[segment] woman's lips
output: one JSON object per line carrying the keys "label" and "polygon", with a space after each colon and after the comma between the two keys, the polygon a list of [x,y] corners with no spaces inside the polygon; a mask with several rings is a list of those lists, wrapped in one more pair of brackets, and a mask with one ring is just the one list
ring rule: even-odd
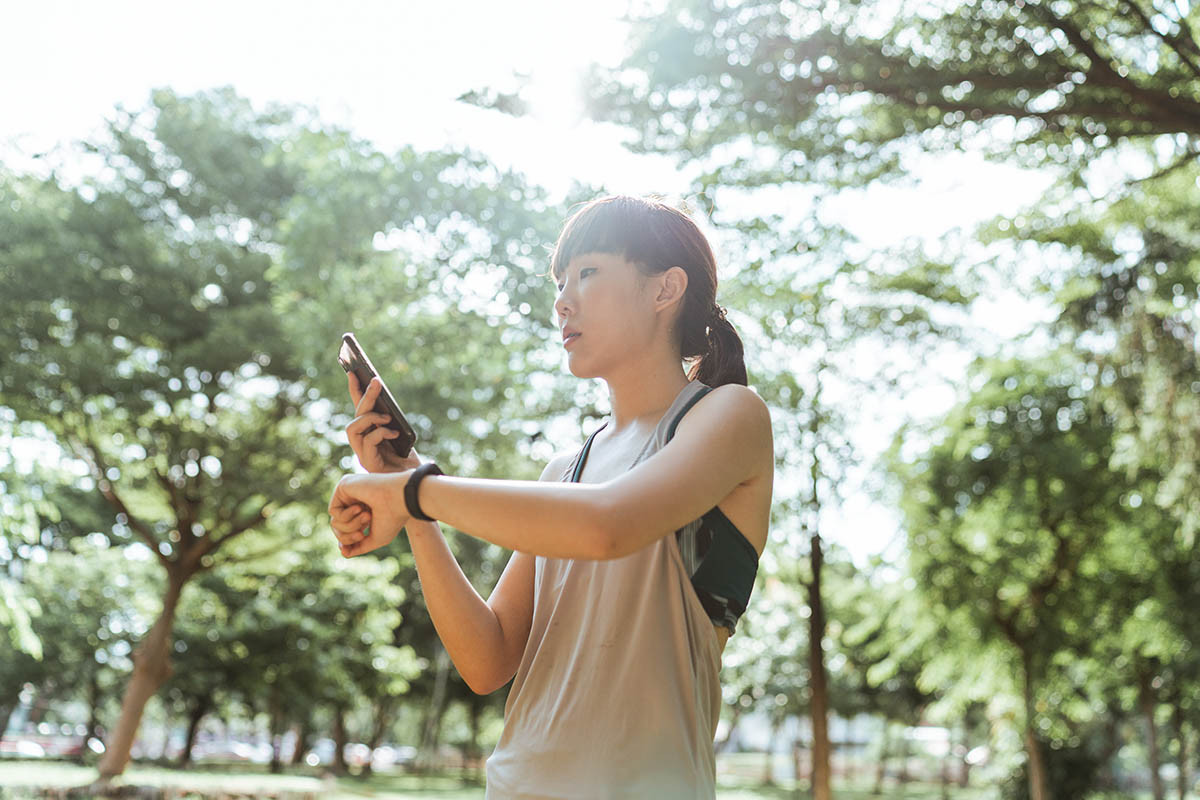
{"label": "woman's lips", "polygon": [[577,339],[581,334],[576,333],[572,333],[565,337],[563,341],[563,346],[566,347],[571,343]]}

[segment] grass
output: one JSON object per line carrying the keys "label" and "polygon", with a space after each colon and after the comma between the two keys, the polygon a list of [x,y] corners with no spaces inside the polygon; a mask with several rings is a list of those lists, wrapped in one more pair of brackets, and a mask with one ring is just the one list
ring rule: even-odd
{"label": "grass", "polygon": [[[261,797],[336,800],[483,800],[484,789],[464,775],[420,776],[386,772],[366,778],[337,778],[298,773],[271,776],[264,768],[238,764],[227,767],[207,765],[184,771],[146,765],[133,765],[119,783],[173,789],[172,796],[192,798],[230,794]],[[89,784],[96,776],[93,768],[52,761],[0,761],[0,800],[20,800],[31,796],[30,787],[65,788]],[[720,761],[717,797],[721,800],[793,800],[810,797],[807,791],[788,780],[773,786],[761,786],[762,755],[749,754]],[[941,800],[941,788],[936,785],[910,784],[902,788],[888,784],[882,796],[891,800]],[[838,800],[879,800],[880,796],[870,795],[870,781],[859,785],[834,784]],[[962,790],[955,788],[950,793],[951,800],[994,800],[995,791],[977,788]]]}

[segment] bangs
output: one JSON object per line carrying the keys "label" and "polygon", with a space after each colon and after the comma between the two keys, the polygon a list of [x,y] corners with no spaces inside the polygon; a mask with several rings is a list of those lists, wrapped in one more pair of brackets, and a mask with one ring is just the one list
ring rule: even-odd
{"label": "bangs", "polygon": [[672,246],[678,246],[669,235],[670,226],[661,226],[662,215],[683,216],[681,212],[657,201],[625,196],[612,196],[599,199],[586,204],[568,220],[556,244],[550,267],[550,277],[556,281],[560,280],[572,258],[589,253],[600,253],[620,256],[629,261],[653,268],[669,260]]}

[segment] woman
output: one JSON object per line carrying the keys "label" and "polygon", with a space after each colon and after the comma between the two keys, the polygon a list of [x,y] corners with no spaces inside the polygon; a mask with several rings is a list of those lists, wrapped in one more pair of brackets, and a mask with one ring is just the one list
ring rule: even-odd
{"label": "woman", "polygon": [[[465,682],[477,693],[490,693],[512,680],[501,738],[487,765],[488,797],[620,797],[693,798],[714,796],[715,764],[712,743],[721,705],[718,677],[722,649],[745,605],[767,537],[774,465],[770,418],[764,402],[747,387],[740,339],[715,301],[716,271],[711,248],[688,216],[660,202],[612,196],[591,202],[572,216],[559,237],[550,268],[559,290],[554,307],[572,375],[606,381],[613,411],[579,451],[552,458],[538,482],[447,477],[412,453],[404,460],[388,454],[386,416],[371,412],[380,387],[374,380],[363,393],[350,377],[357,418],[346,428],[352,447],[370,474],[344,476],[330,501],[331,522],[344,557],[386,546],[406,525],[428,609],[440,637]],[[472,588],[447,547],[437,523],[434,519],[515,552],[486,602]]]}

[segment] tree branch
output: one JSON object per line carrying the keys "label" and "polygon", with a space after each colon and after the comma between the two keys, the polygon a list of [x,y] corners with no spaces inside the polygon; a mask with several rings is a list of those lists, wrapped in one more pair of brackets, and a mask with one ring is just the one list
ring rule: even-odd
{"label": "tree branch", "polygon": [[1147,182],[1151,182],[1159,179],[1181,168],[1190,164],[1200,156],[1200,153],[1188,147],[1180,158],[1148,176],[1130,181],[1128,185],[1131,186]]}
{"label": "tree branch", "polygon": [[1123,76],[1114,68],[1109,60],[1102,57],[1093,44],[1084,37],[1082,30],[1067,19],[1058,15],[1046,4],[1039,4],[1030,7],[1049,19],[1054,26],[1061,30],[1071,43],[1088,58],[1093,68],[1088,70],[1088,78],[1100,84],[1122,89],[1134,98],[1158,109],[1170,117],[1186,122],[1191,126],[1196,124],[1200,116],[1190,113],[1181,113],[1181,99],[1171,97],[1161,92],[1144,87],[1127,76]]}
{"label": "tree branch", "polygon": [[1044,605],[1045,597],[1060,583],[1063,572],[1072,566],[1073,561],[1069,538],[1058,534],[1059,522],[1048,526],[1056,541],[1056,546],[1052,565],[1048,574],[1031,588],[1030,595],[1032,607],[1036,609]]}
{"label": "tree branch", "polygon": [[73,446],[84,457],[93,473],[99,491],[119,515],[123,515],[128,525],[151,550],[162,565],[169,568],[173,562],[159,550],[159,542],[150,527],[134,516],[127,506],[117,493],[107,475],[108,467],[88,432],[81,435],[77,433],[71,437]]}
{"label": "tree branch", "polygon": [[264,512],[270,504],[269,500],[262,505],[254,515],[240,523],[233,524],[227,532],[220,536],[210,538],[208,545],[205,550],[206,555],[213,553],[228,541],[252,529],[260,523],[266,520],[267,516]]}
{"label": "tree branch", "polygon": [[[871,87],[870,91],[878,93],[915,108],[933,108],[969,112],[978,112],[985,117],[1010,116],[1008,117],[1039,119],[1056,130],[1063,128],[1063,121],[1072,117],[1092,114],[1110,119],[1116,118],[1129,123],[1159,123],[1158,127],[1140,131],[1143,135],[1158,132],[1180,132],[1179,120],[1175,118],[1151,117],[1147,115],[1130,112],[1119,113],[1115,107],[1107,105],[1091,105],[1077,104],[1072,107],[1043,112],[1037,112],[1022,108],[1006,106],[991,106],[974,103],[946,100],[942,98],[921,103],[905,92],[881,87]],[[1200,124],[1189,124],[1188,131],[1200,132]]]}
{"label": "tree branch", "polygon": [[[277,550],[273,548],[261,550],[237,557],[233,557],[227,556],[222,559],[221,564],[236,564],[252,562],[257,559],[263,558],[277,554]],[[201,566],[201,571],[212,569],[215,563],[205,566]]]}
{"label": "tree branch", "polygon": [[[1124,4],[1133,11],[1136,16],[1141,20],[1145,27],[1151,31],[1172,49],[1180,60],[1198,77],[1200,77],[1200,66],[1193,62],[1179,45],[1180,36],[1161,33],[1155,29],[1149,17],[1135,0],[1123,0]],[[1180,24],[1185,31],[1183,19],[1181,15]]]}
{"label": "tree branch", "polygon": [[177,524],[181,537],[190,541],[194,540],[195,536],[190,529],[195,518],[187,500],[181,496],[173,481],[166,475],[159,471],[156,467],[151,467],[157,480],[168,494],[172,508],[175,512]]}

